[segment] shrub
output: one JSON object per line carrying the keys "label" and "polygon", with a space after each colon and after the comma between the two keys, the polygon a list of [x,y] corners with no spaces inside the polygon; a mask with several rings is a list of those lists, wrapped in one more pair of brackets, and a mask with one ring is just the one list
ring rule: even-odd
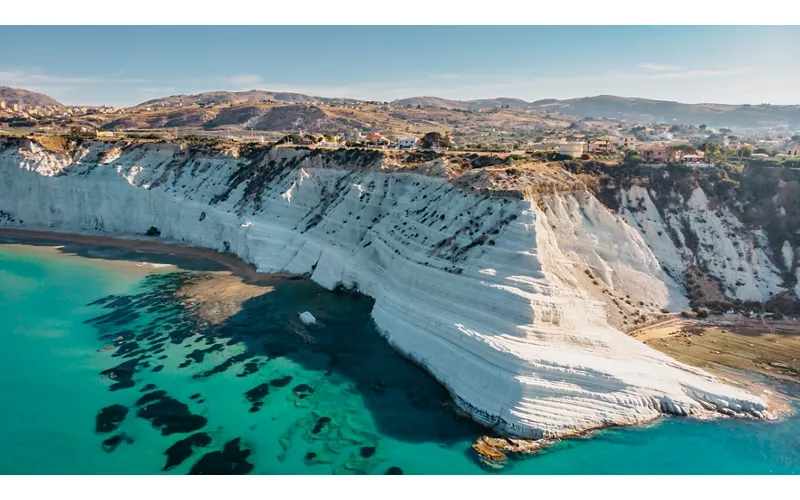
{"label": "shrub", "polygon": [[155,226],[151,226],[147,231],[145,234],[147,235],[145,236],[152,236],[156,237],[161,235],[161,231],[156,227]]}

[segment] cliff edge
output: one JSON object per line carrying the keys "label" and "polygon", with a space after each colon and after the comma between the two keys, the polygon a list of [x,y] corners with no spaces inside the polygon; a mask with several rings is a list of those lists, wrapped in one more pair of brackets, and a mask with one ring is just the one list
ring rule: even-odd
{"label": "cliff edge", "polygon": [[279,148],[210,151],[177,144],[116,144],[89,142],[67,151],[51,151],[32,140],[9,140],[0,144],[0,225],[69,231],[142,234],[153,225],[166,238],[236,254],[265,272],[283,271],[306,275],[329,290],[339,286],[353,288],[376,299],[372,317],[386,339],[400,351],[423,366],[450,391],[456,403],[476,420],[509,435],[529,439],[565,437],[603,426],[645,423],[664,413],[699,416],[721,414],[767,417],[762,399],[725,384],[708,373],[673,360],[620,331],[664,311],[678,311],[688,305],[682,286],[666,273],[638,230],[607,208],[570,173],[550,165],[498,165],[475,169],[461,159],[413,157],[358,150],[333,151]]}

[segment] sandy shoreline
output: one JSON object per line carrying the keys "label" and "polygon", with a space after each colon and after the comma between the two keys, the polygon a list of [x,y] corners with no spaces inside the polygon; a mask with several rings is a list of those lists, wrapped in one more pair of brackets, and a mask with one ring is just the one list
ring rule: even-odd
{"label": "sandy shoreline", "polygon": [[232,274],[241,278],[245,283],[254,284],[273,282],[277,280],[295,277],[285,273],[277,274],[261,273],[256,270],[255,266],[245,263],[237,256],[205,248],[192,246],[173,241],[153,238],[138,237],[129,235],[108,235],[76,233],[9,228],[0,228],[0,237],[6,237],[19,238],[23,244],[27,241],[35,241],[41,243],[52,242],[54,246],[63,243],[68,243],[88,247],[95,246],[112,247],[131,251],[173,255],[203,259],[217,264],[229,270]]}

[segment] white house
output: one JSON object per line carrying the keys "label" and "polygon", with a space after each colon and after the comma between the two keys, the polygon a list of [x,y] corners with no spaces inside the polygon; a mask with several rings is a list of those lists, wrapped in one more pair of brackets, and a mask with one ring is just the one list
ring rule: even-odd
{"label": "white house", "polygon": [[353,142],[358,142],[358,143],[362,142],[364,138],[363,137],[362,133],[357,129],[353,129],[348,135],[348,139]]}
{"label": "white house", "polygon": [[418,142],[419,142],[418,138],[414,137],[403,137],[398,139],[398,149],[413,149],[418,147]]}

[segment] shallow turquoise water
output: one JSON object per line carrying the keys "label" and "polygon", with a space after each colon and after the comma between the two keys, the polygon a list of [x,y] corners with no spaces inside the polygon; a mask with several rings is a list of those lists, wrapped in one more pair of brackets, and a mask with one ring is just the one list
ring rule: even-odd
{"label": "shallow turquoise water", "polygon": [[[330,293],[303,279],[272,283],[276,290],[245,302],[243,310],[221,325],[206,325],[177,301],[173,292],[182,281],[198,279],[202,264],[183,262],[192,272],[147,275],[147,269],[122,271],[97,259],[48,253],[0,243],[0,474],[160,474],[168,459],[164,452],[179,440],[204,432],[209,444],[195,446],[191,454],[167,473],[185,474],[194,467],[206,473],[224,470],[270,474],[384,473],[390,469],[408,474],[486,474],[473,458],[469,446],[482,430],[449,410],[447,394],[420,369],[392,351],[373,329],[369,316],[371,300],[346,293]],[[512,462],[500,474],[732,474],[795,473],[800,471],[800,419],[794,417],[778,423],[723,420],[704,422],[673,418],[645,428],[602,431],[590,439],[565,441],[536,457]],[[128,410],[118,429],[97,433],[95,427],[99,410],[117,404]],[[159,389],[171,403],[155,421],[148,401],[137,406],[138,399]],[[297,320],[297,313],[308,310],[316,316],[321,326],[305,329]],[[114,379],[100,373],[126,362],[132,366],[132,380],[126,384],[125,370],[114,371]],[[254,411],[246,393],[261,386],[261,406]],[[236,438],[234,448],[247,451],[227,455],[215,454]],[[115,450],[101,443],[118,434],[121,438]],[[142,392],[150,383],[156,388]]]}

